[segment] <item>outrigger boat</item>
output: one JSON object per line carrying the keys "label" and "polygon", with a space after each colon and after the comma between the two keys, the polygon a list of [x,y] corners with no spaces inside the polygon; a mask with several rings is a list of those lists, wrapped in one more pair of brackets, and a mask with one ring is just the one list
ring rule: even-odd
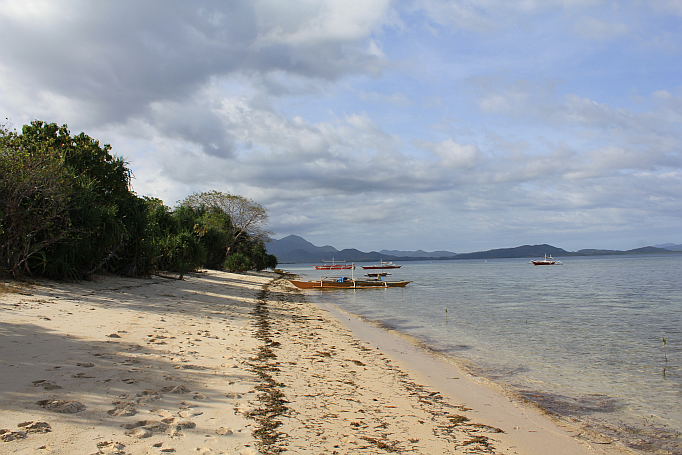
{"label": "outrigger boat", "polygon": [[374,278],[379,277],[384,277],[391,274],[387,272],[375,272],[373,273],[366,273],[365,276]]}
{"label": "outrigger boat", "polygon": [[397,265],[392,262],[384,262],[383,260],[379,262],[381,263],[380,264],[367,266],[362,266],[363,269],[369,269],[373,270],[378,269],[396,269],[401,267],[401,265]]}
{"label": "outrigger boat", "polygon": [[404,287],[412,281],[384,281],[380,279],[355,279],[348,277],[332,277],[324,276],[317,280],[304,281],[290,280],[293,285],[302,289],[362,289],[377,288],[400,287]]}
{"label": "outrigger boat", "polygon": [[531,260],[530,262],[534,265],[562,265],[562,262],[556,260],[550,255],[548,258],[546,254],[545,255],[544,259],[538,260]]}
{"label": "outrigger boat", "polygon": [[352,264],[347,264],[346,261],[336,263],[333,258],[331,261],[323,261],[323,265],[312,265],[315,269],[320,270],[339,270],[354,269],[356,265]]}

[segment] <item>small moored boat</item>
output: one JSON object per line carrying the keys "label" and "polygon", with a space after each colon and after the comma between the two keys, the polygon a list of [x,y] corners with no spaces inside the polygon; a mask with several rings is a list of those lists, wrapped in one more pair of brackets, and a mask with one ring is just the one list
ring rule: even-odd
{"label": "small moored boat", "polygon": [[356,265],[352,264],[347,264],[346,261],[339,261],[338,263],[333,259],[330,261],[323,261],[323,265],[312,265],[315,269],[320,270],[341,270],[354,269]]}
{"label": "small moored boat", "polygon": [[550,255],[548,258],[546,254],[545,255],[544,259],[536,260],[531,260],[530,262],[534,265],[562,265],[562,262],[556,260]]}
{"label": "small moored boat", "polygon": [[401,265],[397,265],[392,262],[386,262],[382,260],[379,264],[367,266],[362,266],[363,269],[372,269],[370,270],[379,269],[396,269],[401,267]]}

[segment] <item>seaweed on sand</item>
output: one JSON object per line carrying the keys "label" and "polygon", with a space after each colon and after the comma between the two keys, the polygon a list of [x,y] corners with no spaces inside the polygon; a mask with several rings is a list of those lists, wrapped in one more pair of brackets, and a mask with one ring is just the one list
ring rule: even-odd
{"label": "seaweed on sand", "polygon": [[260,393],[258,397],[260,404],[258,408],[248,413],[248,417],[252,418],[258,423],[258,427],[253,431],[253,435],[257,438],[260,451],[265,454],[277,454],[287,450],[277,444],[284,435],[276,429],[283,423],[277,418],[285,414],[288,410],[284,393],[280,390],[284,385],[275,381],[270,373],[279,372],[277,357],[273,349],[280,345],[271,339],[270,318],[267,306],[269,292],[266,284],[258,295],[258,300],[253,312],[257,329],[255,335],[263,344],[259,346],[257,356],[251,359],[251,368],[259,378],[260,384],[255,387]]}

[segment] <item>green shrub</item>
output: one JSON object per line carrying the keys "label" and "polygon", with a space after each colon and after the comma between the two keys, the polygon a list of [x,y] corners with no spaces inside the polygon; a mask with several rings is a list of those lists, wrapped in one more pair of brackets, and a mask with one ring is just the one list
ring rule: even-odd
{"label": "green shrub", "polygon": [[251,262],[249,258],[244,253],[238,252],[227,257],[223,265],[225,269],[230,272],[244,272],[251,269]]}

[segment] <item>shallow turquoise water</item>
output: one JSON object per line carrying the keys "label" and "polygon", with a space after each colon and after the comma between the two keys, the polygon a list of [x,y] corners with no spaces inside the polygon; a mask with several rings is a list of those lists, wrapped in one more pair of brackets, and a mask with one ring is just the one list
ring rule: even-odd
{"label": "shallow turquoise water", "polygon": [[[414,280],[407,288],[351,291],[306,291],[315,297],[335,304],[347,311],[384,323],[420,339],[435,349],[460,359],[474,372],[510,386],[553,412],[578,419],[583,423],[641,450],[662,453],[682,453],[682,255],[634,255],[628,256],[576,257],[561,258],[563,266],[533,266],[525,259],[406,262],[388,278]],[[321,274],[308,265],[285,267],[291,271],[316,279]]]}

